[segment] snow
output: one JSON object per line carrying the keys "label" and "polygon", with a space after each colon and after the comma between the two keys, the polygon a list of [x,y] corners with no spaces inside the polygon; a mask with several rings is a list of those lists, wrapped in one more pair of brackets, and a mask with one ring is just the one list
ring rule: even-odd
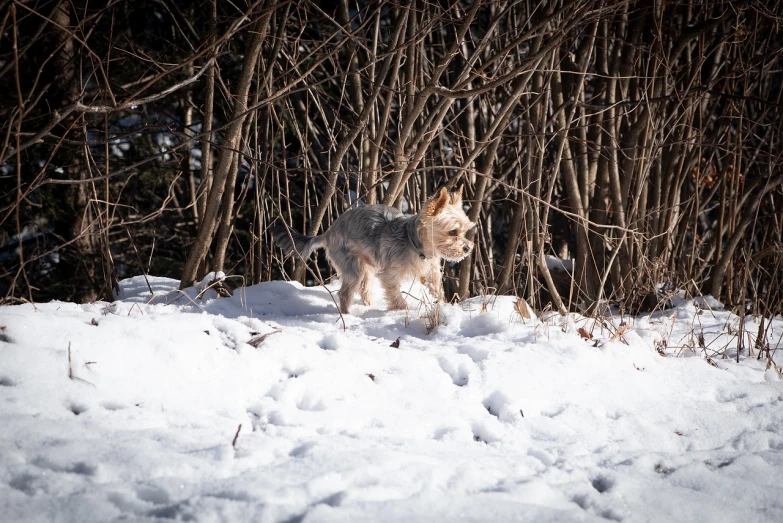
{"label": "snow", "polygon": [[545,256],[546,265],[551,272],[553,270],[570,272],[573,270],[573,260],[567,259],[563,259],[555,256],[549,255]]}
{"label": "snow", "polygon": [[[58,302],[0,307],[0,518],[3,522],[153,520],[297,522],[368,521],[783,521],[783,385],[777,368],[745,352],[734,362],[739,319],[712,299],[674,299],[674,309],[634,318],[607,318],[605,323],[576,315],[523,319],[516,313],[514,297],[493,296],[435,309],[417,285],[407,287],[409,312],[389,312],[377,288],[374,306],[354,305],[354,315],[338,316],[329,290],[276,281],[238,290],[229,298],[218,298],[208,284],[225,276],[213,273],[194,288],[178,291],[174,279],[137,277],[121,282],[120,301],[85,305]],[[780,345],[783,320],[766,321],[766,339],[772,352]],[[745,328],[754,343],[760,319],[747,317]]]}

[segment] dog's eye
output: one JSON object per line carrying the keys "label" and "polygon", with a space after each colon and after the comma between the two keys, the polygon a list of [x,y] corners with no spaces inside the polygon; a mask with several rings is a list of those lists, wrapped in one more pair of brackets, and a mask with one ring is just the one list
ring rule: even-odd
{"label": "dog's eye", "polygon": [[456,229],[449,231],[449,235],[452,236],[457,236],[459,231],[457,230],[459,229]]}

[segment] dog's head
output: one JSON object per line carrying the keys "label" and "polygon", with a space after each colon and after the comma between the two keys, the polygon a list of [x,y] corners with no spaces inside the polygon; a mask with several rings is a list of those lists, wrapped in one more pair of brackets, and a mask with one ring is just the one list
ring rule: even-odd
{"label": "dog's head", "polygon": [[477,225],[469,220],[462,207],[462,185],[456,192],[451,194],[444,188],[426,204],[420,213],[419,237],[424,251],[428,256],[437,256],[453,262],[459,261],[466,257],[473,248],[474,243],[466,238],[466,233]]}

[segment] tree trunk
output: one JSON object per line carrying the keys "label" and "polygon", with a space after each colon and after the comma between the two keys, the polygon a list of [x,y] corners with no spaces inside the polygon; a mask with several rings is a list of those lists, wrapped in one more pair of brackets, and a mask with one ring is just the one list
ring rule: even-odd
{"label": "tree trunk", "polygon": [[[248,95],[263,41],[267,32],[272,10],[265,5],[259,20],[255,23],[251,32],[253,36],[247,48],[242,70],[240,75],[232,113],[232,121],[226,132],[218,164],[213,177],[213,182],[195,242],[186,260],[180,284],[181,289],[191,286],[196,279],[198,268],[206,256],[212,241],[212,236],[217,224],[218,213],[222,211],[230,215],[233,209],[233,199],[234,181],[229,180],[230,171],[234,161],[234,153],[240,148],[243,126],[246,116]],[[227,204],[222,202],[224,191],[232,195]]]}
{"label": "tree trunk", "polygon": [[[99,291],[103,286],[99,281],[101,256],[98,247],[99,243],[94,233],[94,214],[89,205],[88,187],[86,183],[59,185],[55,188],[56,197],[61,204],[61,212],[57,214],[55,229],[60,234],[65,245],[61,250],[60,264],[64,281],[70,282],[73,290],[70,299],[79,303],[90,303],[99,299]],[[63,107],[69,105],[80,96],[80,82],[72,30],[74,30],[69,2],[61,2],[52,17],[58,29],[57,43],[61,46],[55,58],[58,72],[58,83],[61,89],[59,105]],[[86,161],[83,155],[84,148],[77,147],[72,149],[63,148],[59,161],[65,172],[65,178],[76,181],[83,181],[87,178]]]}

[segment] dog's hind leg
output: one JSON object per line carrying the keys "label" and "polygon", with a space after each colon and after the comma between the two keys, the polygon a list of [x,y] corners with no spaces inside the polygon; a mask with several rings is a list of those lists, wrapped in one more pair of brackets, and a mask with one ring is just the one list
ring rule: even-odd
{"label": "dog's hind leg", "polygon": [[331,248],[329,252],[329,257],[339,274],[341,282],[341,286],[338,292],[341,313],[346,314],[350,313],[350,307],[354,296],[360,285],[363,272],[360,260],[353,255],[347,248]]}
{"label": "dog's hind leg", "polygon": [[339,292],[340,312],[344,314],[350,314],[350,307],[353,300],[353,297],[358,287],[360,282],[356,275],[350,275],[350,276],[343,274],[341,277],[341,286]]}
{"label": "dog's hind leg", "polygon": [[365,265],[362,269],[362,273],[360,283],[360,293],[363,304],[368,306],[371,305],[370,288],[370,282],[371,274],[369,268]]}

